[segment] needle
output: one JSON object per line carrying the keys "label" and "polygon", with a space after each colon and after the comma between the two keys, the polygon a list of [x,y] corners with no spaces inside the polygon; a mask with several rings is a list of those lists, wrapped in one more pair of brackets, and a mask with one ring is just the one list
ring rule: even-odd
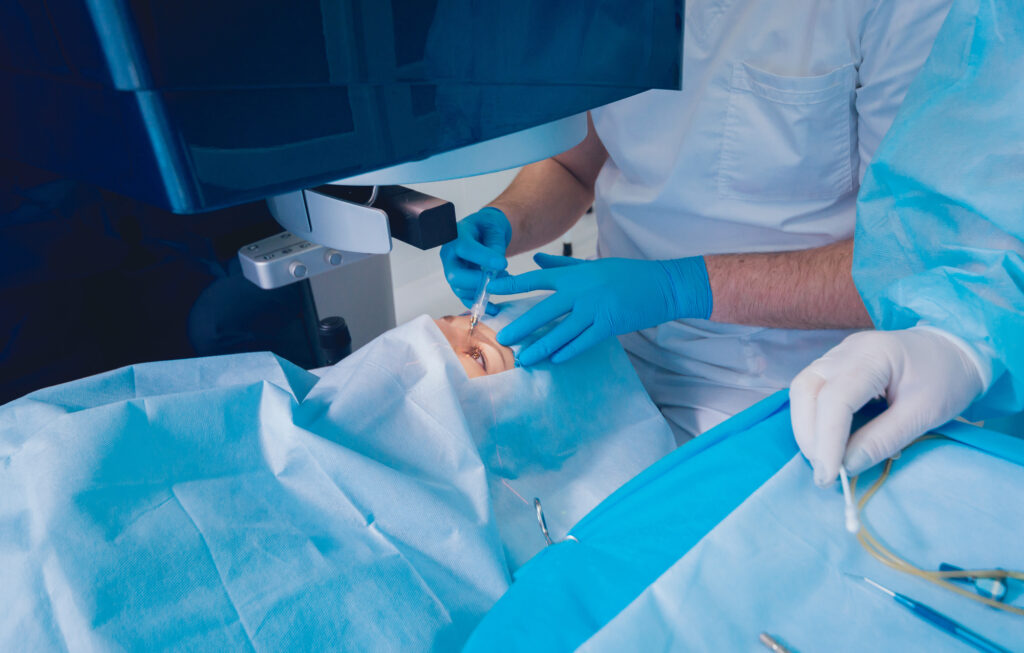
{"label": "needle", "polygon": [[759,641],[767,648],[775,653],[790,653],[788,649],[766,632],[759,633]]}
{"label": "needle", "polygon": [[934,627],[943,631],[978,650],[988,653],[1008,653],[1005,649],[926,605],[902,594],[896,592],[866,577],[846,574],[862,580],[893,598],[898,604],[912,612],[918,617]]}

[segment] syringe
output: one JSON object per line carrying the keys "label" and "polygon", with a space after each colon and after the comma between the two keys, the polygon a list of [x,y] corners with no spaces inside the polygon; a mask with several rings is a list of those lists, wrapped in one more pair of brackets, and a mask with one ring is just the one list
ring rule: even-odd
{"label": "syringe", "polygon": [[494,272],[486,271],[477,289],[476,299],[471,307],[470,312],[471,319],[470,324],[469,334],[472,335],[477,324],[485,312],[489,299],[487,291],[488,284],[494,278]]}

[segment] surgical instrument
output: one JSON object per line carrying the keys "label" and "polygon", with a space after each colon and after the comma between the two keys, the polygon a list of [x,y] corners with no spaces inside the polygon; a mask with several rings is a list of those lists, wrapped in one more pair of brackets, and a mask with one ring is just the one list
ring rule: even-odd
{"label": "surgical instrument", "polygon": [[848,473],[845,465],[841,465],[839,469],[839,473],[845,506],[845,526],[847,531],[852,534],[856,534],[860,529],[860,525],[857,508],[854,502],[850,486]]}
{"label": "surgical instrument", "polygon": [[[983,592],[973,592],[955,584],[958,579],[968,578],[981,579],[998,579],[1004,582],[1008,579],[1024,580],[1024,571],[997,569],[980,569],[956,571],[946,570],[933,571],[919,568],[890,550],[877,538],[871,532],[867,525],[863,525],[856,535],[859,542],[871,556],[889,567],[925,580],[964,597],[1002,611],[1024,616],[1024,608],[1006,603],[999,599],[991,598]],[[857,502],[858,511],[863,511],[872,497],[882,486],[891,473],[895,458],[891,458],[886,461],[878,478],[863,494]],[[936,434],[929,434],[916,439],[914,443],[944,437]],[[850,481],[851,497],[856,495],[857,477]]]}
{"label": "surgical instrument", "polygon": [[788,649],[766,632],[761,632],[759,635],[759,641],[767,648],[776,653],[790,653],[789,649]]}
{"label": "surgical instrument", "polygon": [[862,580],[893,598],[900,605],[909,610],[916,616],[933,626],[945,632],[978,650],[988,653],[1007,653],[1009,651],[924,604],[916,600],[894,591],[866,577],[860,576],[852,576]]}
{"label": "surgical instrument", "polygon": [[550,536],[547,526],[542,507],[541,502],[539,498],[534,498],[534,505],[538,522],[547,546],[551,546],[554,542]]}
{"label": "surgical instrument", "polygon": [[490,282],[494,277],[494,272],[487,270],[484,274],[477,291],[476,298],[470,310],[471,319],[470,323],[469,334],[472,335],[480,319],[485,312],[489,299],[487,288]]}
{"label": "surgical instrument", "polygon": [[[1007,578],[991,577],[979,577],[967,576],[965,577],[950,577],[949,581],[964,583],[973,587],[978,594],[987,598],[997,601],[1002,601],[1006,596],[1008,590],[1007,583]],[[964,569],[948,563],[942,562],[939,566],[939,572],[963,572]],[[1002,571],[999,568],[994,571]]]}
{"label": "surgical instrument", "polygon": [[[534,504],[537,520],[542,533],[545,539],[546,547],[555,544],[549,533],[541,502],[539,498],[534,498]],[[579,541],[576,536],[569,534],[562,541],[572,541],[577,542]]]}

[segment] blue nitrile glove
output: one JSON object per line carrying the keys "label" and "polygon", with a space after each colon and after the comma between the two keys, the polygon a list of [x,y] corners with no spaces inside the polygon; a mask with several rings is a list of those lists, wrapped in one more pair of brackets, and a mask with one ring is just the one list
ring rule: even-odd
{"label": "blue nitrile glove", "polygon": [[543,326],[568,313],[564,320],[519,354],[518,359],[521,365],[530,365],[548,358],[557,363],[567,360],[606,338],[650,327],[680,318],[708,318],[712,310],[712,297],[706,265],[702,256],[671,260],[643,260],[620,258],[607,258],[589,261],[540,253],[533,257],[542,270],[496,279],[490,283],[489,290],[492,295],[513,294],[538,290],[555,290],[552,294],[500,331],[497,338],[502,345],[513,345]]}
{"label": "blue nitrile glove", "polygon": [[[486,207],[458,222],[456,239],[442,246],[440,254],[446,277],[452,289],[467,308],[471,306],[483,277],[483,270],[503,273],[507,265],[505,253],[511,238],[511,225],[502,211],[492,207]],[[488,303],[487,313],[493,315],[498,311],[493,304]]]}

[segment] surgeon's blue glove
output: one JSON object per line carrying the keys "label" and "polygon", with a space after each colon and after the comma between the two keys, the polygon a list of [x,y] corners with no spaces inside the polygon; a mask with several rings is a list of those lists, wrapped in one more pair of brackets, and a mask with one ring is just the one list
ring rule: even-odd
{"label": "surgeon's blue glove", "polygon": [[[467,308],[476,300],[475,296],[483,277],[483,271],[503,272],[507,266],[506,250],[511,238],[511,225],[502,211],[492,207],[485,208],[466,217],[458,223],[456,239],[442,246],[440,254],[446,277],[452,289]],[[488,303],[487,313],[493,315],[498,311],[493,304]]]}
{"label": "surgeon's blue glove", "polygon": [[608,258],[589,261],[540,253],[534,257],[541,270],[496,279],[490,283],[489,290],[492,295],[513,294],[538,290],[555,290],[554,294],[539,303],[503,329],[496,338],[504,345],[516,344],[538,329],[566,314],[564,320],[519,354],[518,359],[521,365],[530,365],[550,357],[556,363],[565,361],[609,337],[651,327],[679,318],[709,318],[712,308],[712,297],[706,265],[702,256],[671,260],[642,260],[619,258]]}

